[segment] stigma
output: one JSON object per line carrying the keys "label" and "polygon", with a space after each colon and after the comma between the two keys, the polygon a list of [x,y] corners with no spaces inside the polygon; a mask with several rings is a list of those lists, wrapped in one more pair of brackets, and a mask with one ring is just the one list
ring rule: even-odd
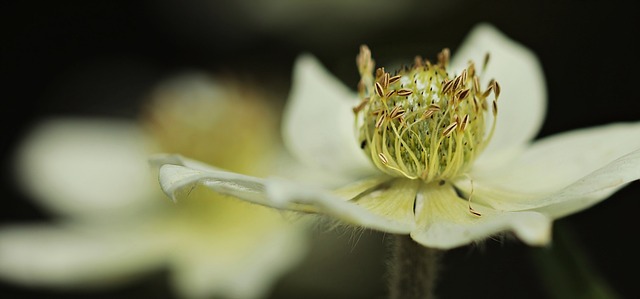
{"label": "stigma", "polygon": [[488,54],[479,71],[471,60],[465,69],[456,74],[450,74],[448,69],[450,53],[448,49],[442,50],[437,57],[437,63],[432,63],[417,56],[411,66],[406,66],[392,73],[387,72],[384,68],[376,68],[369,49],[362,45],[356,60],[361,77],[358,87],[360,102],[354,109],[361,147],[376,167],[391,176],[422,180],[428,183],[440,180],[448,180],[464,174],[489,142],[494,130],[498,111],[497,102],[500,92],[500,87],[496,80],[490,80],[484,90],[480,85],[480,77],[489,60]]}

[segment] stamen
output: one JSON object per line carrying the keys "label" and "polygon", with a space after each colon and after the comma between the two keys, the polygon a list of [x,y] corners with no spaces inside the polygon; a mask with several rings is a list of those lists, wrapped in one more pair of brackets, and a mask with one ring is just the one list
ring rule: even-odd
{"label": "stamen", "polygon": [[375,87],[376,95],[378,95],[379,97],[383,97],[384,95],[384,90],[382,86],[379,82],[377,82],[375,83]]}
{"label": "stamen", "polygon": [[471,186],[471,190],[467,200],[468,200],[468,211],[472,214],[478,217],[480,217],[483,215],[472,208],[471,203],[472,196],[474,192],[474,186],[473,181],[469,175],[467,174],[464,175],[469,179]]}
{"label": "stamen", "polygon": [[379,153],[378,155],[379,157],[382,162],[382,163],[387,164],[388,164],[388,160],[384,154],[383,153]]}
{"label": "stamen", "polygon": [[363,88],[365,94],[361,95],[362,101],[353,109],[356,114],[362,114],[357,117],[360,139],[366,145],[363,149],[379,169],[390,175],[422,180],[428,183],[435,181],[452,179],[465,172],[486,145],[494,132],[496,116],[492,120],[491,129],[487,130],[486,119],[489,113],[497,114],[497,104],[495,100],[489,103],[487,97],[493,91],[497,97],[500,87],[493,79],[485,91],[480,90],[480,80],[472,61],[457,76],[450,76],[447,70],[450,54],[448,49],[444,49],[438,56],[438,63],[434,64],[417,56],[412,67],[405,67],[395,72],[393,76],[382,68],[373,69],[373,62],[368,51],[362,51],[357,59],[360,69],[370,69],[369,74],[361,74],[361,82],[370,82]]}
{"label": "stamen", "polygon": [[389,84],[393,84],[397,82],[402,76],[398,75],[396,75],[394,76],[389,78]]}
{"label": "stamen", "polygon": [[353,112],[357,114],[359,112],[365,107],[369,100],[368,96],[367,98],[363,98],[358,105],[353,108]]}
{"label": "stamen", "polygon": [[455,122],[453,123],[451,123],[443,132],[443,136],[447,137],[448,136],[450,135],[452,131],[456,128],[458,124]]}
{"label": "stamen", "polygon": [[473,79],[473,90],[477,91],[476,92],[480,90],[480,85],[479,80],[477,76],[474,76]]}
{"label": "stamen", "polygon": [[487,52],[484,57],[483,62],[482,69],[483,73],[485,71],[490,59],[490,54],[491,53]]}
{"label": "stamen", "polygon": [[466,98],[469,93],[470,90],[468,89],[464,89],[464,90],[457,91],[455,96],[458,100],[462,100]]}
{"label": "stamen", "polygon": [[390,77],[389,73],[385,73],[382,77],[382,87],[385,89],[387,89],[390,83]]}
{"label": "stamen", "polygon": [[468,124],[469,119],[469,115],[467,113],[462,120],[460,127],[460,131],[464,131],[466,127]]}
{"label": "stamen", "polygon": [[399,89],[401,90],[397,90],[397,92],[396,92],[398,96],[408,96],[412,94],[413,92],[412,90],[408,89]]}
{"label": "stamen", "polygon": [[388,92],[385,96],[385,98],[388,98],[392,96],[396,91],[397,90],[392,90]]}
{"label": "stamen", "polygon": [[500,94],[501,89],[500,88],[500,87],[497,81],[494,80],[493,83],[493,88],[496,101],[497,100]]}

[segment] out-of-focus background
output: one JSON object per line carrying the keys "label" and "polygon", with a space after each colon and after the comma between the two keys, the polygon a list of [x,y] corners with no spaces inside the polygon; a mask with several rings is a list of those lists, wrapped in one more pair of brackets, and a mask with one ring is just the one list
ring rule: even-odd
{"label": "out-of-focus background", "polygon": [[[4,21],[1,52],[3,122],[2,129],[2,207],[0,211],[0,225],[51,220],[51,216],[17,187],[10,170],[15,147],[33,125],[46,118],[64,116],[101,116],[132,119],[138,116],[142,102],[156,83],[181,71],[195,70],[236,75],[274,91],[274,106],[281,107],[287,97],[293,60],[299,53],[308,52],[317,56],[330,71],[348,85],[355,87],[358,77],[355,60],[359,45],[368,43],[378,64],[384,66],[419,54],[431,59],[445,46],[454,52],[471,27],[478,22],[489,22],[536,53],[542,63],[547,80],[549,99],[547,118],[539,137],[568,130],[618,121],[638,121],[640,117],[638,86],[640,63],[640,50],[635,42],[638,25],[637,11],[631,1],[475,1],[471,0],[433,1],[300,0],[148,1],[15,1],[3,4],[0,13]],[[556,222],[557,227],[569,233],[590,269],[623,299],[637,295],[637,279],[638,257],[635,243],[640,185],[636,182],[595,207]],[[546,291],[548,287],[537,271],[539,252],[516,241],[489,241],[482,247],[467,246],[450,251],[445,257],[437,292],[441,298],[554,298]],[[339,244],[330,256],[312,253],[309,260],[282,278],[269,298],[383,298],[386,244],[382,235],[366,232],[356,244],[349,236],[319,236],[314,249],[329,243]],[[120,287],[99,291],[70,291],[23,287],[0,281],[0,294],[5,298],[175,298],[167,283],[166,273],[158,272]]]}

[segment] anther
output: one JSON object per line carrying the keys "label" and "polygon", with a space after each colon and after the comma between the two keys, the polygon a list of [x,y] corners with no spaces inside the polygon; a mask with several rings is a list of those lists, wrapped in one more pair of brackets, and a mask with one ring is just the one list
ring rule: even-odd
{"label": "anther", "polygon": [[388,164],[388,160],[384,154],[383,153],[379,153],[378,156],[382,163],[384,164]]}
{"label": "anther", "polygon": [[403,77],[399,75],[395,75],[395,76],[389,78],[389,84],[393,84],[400,80],[401,77]]}
{"label": "anther", "polygon": [[501,89],[497,81],[494,80],[493,82],[493,86],[495,98],[497,100],[500,94]]}
{"label": "anther", "polygon": [[399,89],[401,90],[397,90],[396,92],[398,96],[408,96],[412,94],[413,92],[412,90],[408,89]]}
{"label": "anther", "polygon": [[358,105],[353,108],[353,112],[355,113],[359,113],[366,105],[369,101],[369,97],[362,99]]}
{"label": "anther", "polygon": [[461,123],[460,126],[460,131],[464,131],[468,124],[469,120],[469,116],[467,113],[463,118]]}
{"label": "anther", "polygon": [[468,211],[472,214],[478,217],[480,217],[483,215],[474,209],[473,209],[471,205],[472,198],[474,191],[474,186],[473,181],[468,174],[465,174],[465,176],[469,179],[471,186],[471,190],[467,200],[468,202]]}
{"label": "anther", "polygon": [[477,76],[474,76],[473,79],[473,89],[477,95],[477,93],[478,93],[480,89],[480,85],[479,80]]}
{"label": "anther", "polygon": [[482,71],[486,70],[486,68],[489,62],[490,58],[490,54],[491,53],[487,52],[484,57],[482,68]]}
{"label": "anther", "polygon": [[385,116],[385,114],[383,113],[379,115],[375,124],[376,129],[381,127],[383,122],[384,122]]}
{"label": "anther", "polygon": [[462,100],[467,97],[468,93],[469,93],[469,89],[465,89],[457,92],[456,93],[455,97],[460,100]]}
{"label": "anther", "polygon": [[376,95],[380,96],[378,97],[382,97],[384,96],[384,92],[383,88],[379,82],[376,82],[375,85],[375,89]]}
{"label": "anther", "polygon": [[396,91],[397,90],[392,90],[388,92],[385,96],[385,98],[390,98]]}
{"label": "anther", "polygon": [[445,80],[447,81],[443,82],[442,93],[445,94],[449,93],[449,91],[451,91],[453,87],[453,83],[455,83],[451,80]]}
{"label": "anther", "polygon": [[384,74],[381,78],[381,84],[384,89],[387,89],[389,85],[389,73],[384,73]]}
{"label": "anther", "polygon": [[448,137],[457,126],[458,125],[457,122],[454,122],[452,123],[444,129],[443,134],[444,137]]}
{"label": "anther", "polygon": [[484,98],[488,97],[492,90],[493,90],[494,86],[493,84],[490,84],[483,94],[482,93],[482,97],[484,97]]}
{"label": "anther", "polygon": [[414,61],[414,66],[416,67],[420,67],[424,65],[424,62],[422,57],[418,55],[419,56],[415,56]]}

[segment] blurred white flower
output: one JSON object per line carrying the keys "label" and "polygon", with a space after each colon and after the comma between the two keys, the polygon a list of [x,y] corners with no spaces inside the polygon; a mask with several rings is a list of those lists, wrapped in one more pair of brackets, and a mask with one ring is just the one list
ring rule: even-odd
{"label": "blurred white flower", "polygon": [[[553,220],[585,209],[603,200],[640,176],[640,123],[618,123],[564,133],[533,141],[543,121],[546,107],[546,89],[542,69],[535,55],[486,23],[474,28],[449,63],[447,50],[442,52],[437,65],[421,61],[399,72],[400,78],[380,68],[372,78],[373,63],[366,48],[357,59],[363,79],[360,89],[361,99],[324,70],[314,57],[305,54],[296,61],[293,87],[285,114],[284,135],[288,148],[302,163],[317,171],[324,170],[342,179],[344,187],[332,191],[272,175],[266,178],[246,176],[205,166],[194,161],[176,156],[161,157],[160,182],[164,191],[176,200],[182,198],[185,190],[201,186],[255,203],[280,209],[327,214],[350,224],[391,233],[408,234],[423,246],[446,249],[475,242],[510,230],[529,245],[543,245],[549,242]],[[487,52],[491,58],[485,64]]]}
{"label": "blurred white flower", "polygon": [[227,298],[264,298],[278,278],[302,260],[307,250],[307,224],[293,222],[278,211],[245,203],[202,189],[190,190],[190,200],[174,204],[161,193],[148,161],[149,154],[161,151],[177,152],[230,170],[256,175],[281,167],[279,155],[276,112],[265,99],[250,86],[241,86],[236,83],[216,81],[204,74],[188,74],[163,82],[153,93],[139,122],[110,119],[58,119],[42,122],[24,142],[17,158],[17,171],[24,188],[45,207],[61,216],[56,224],[45,223],[9,226],[0,228],[0,277],[27,285],[67,288],[72,287],[104,286],[127,281],[149,271],[167,267],[178,296],[184,298],[209,298],[215,295]]}

